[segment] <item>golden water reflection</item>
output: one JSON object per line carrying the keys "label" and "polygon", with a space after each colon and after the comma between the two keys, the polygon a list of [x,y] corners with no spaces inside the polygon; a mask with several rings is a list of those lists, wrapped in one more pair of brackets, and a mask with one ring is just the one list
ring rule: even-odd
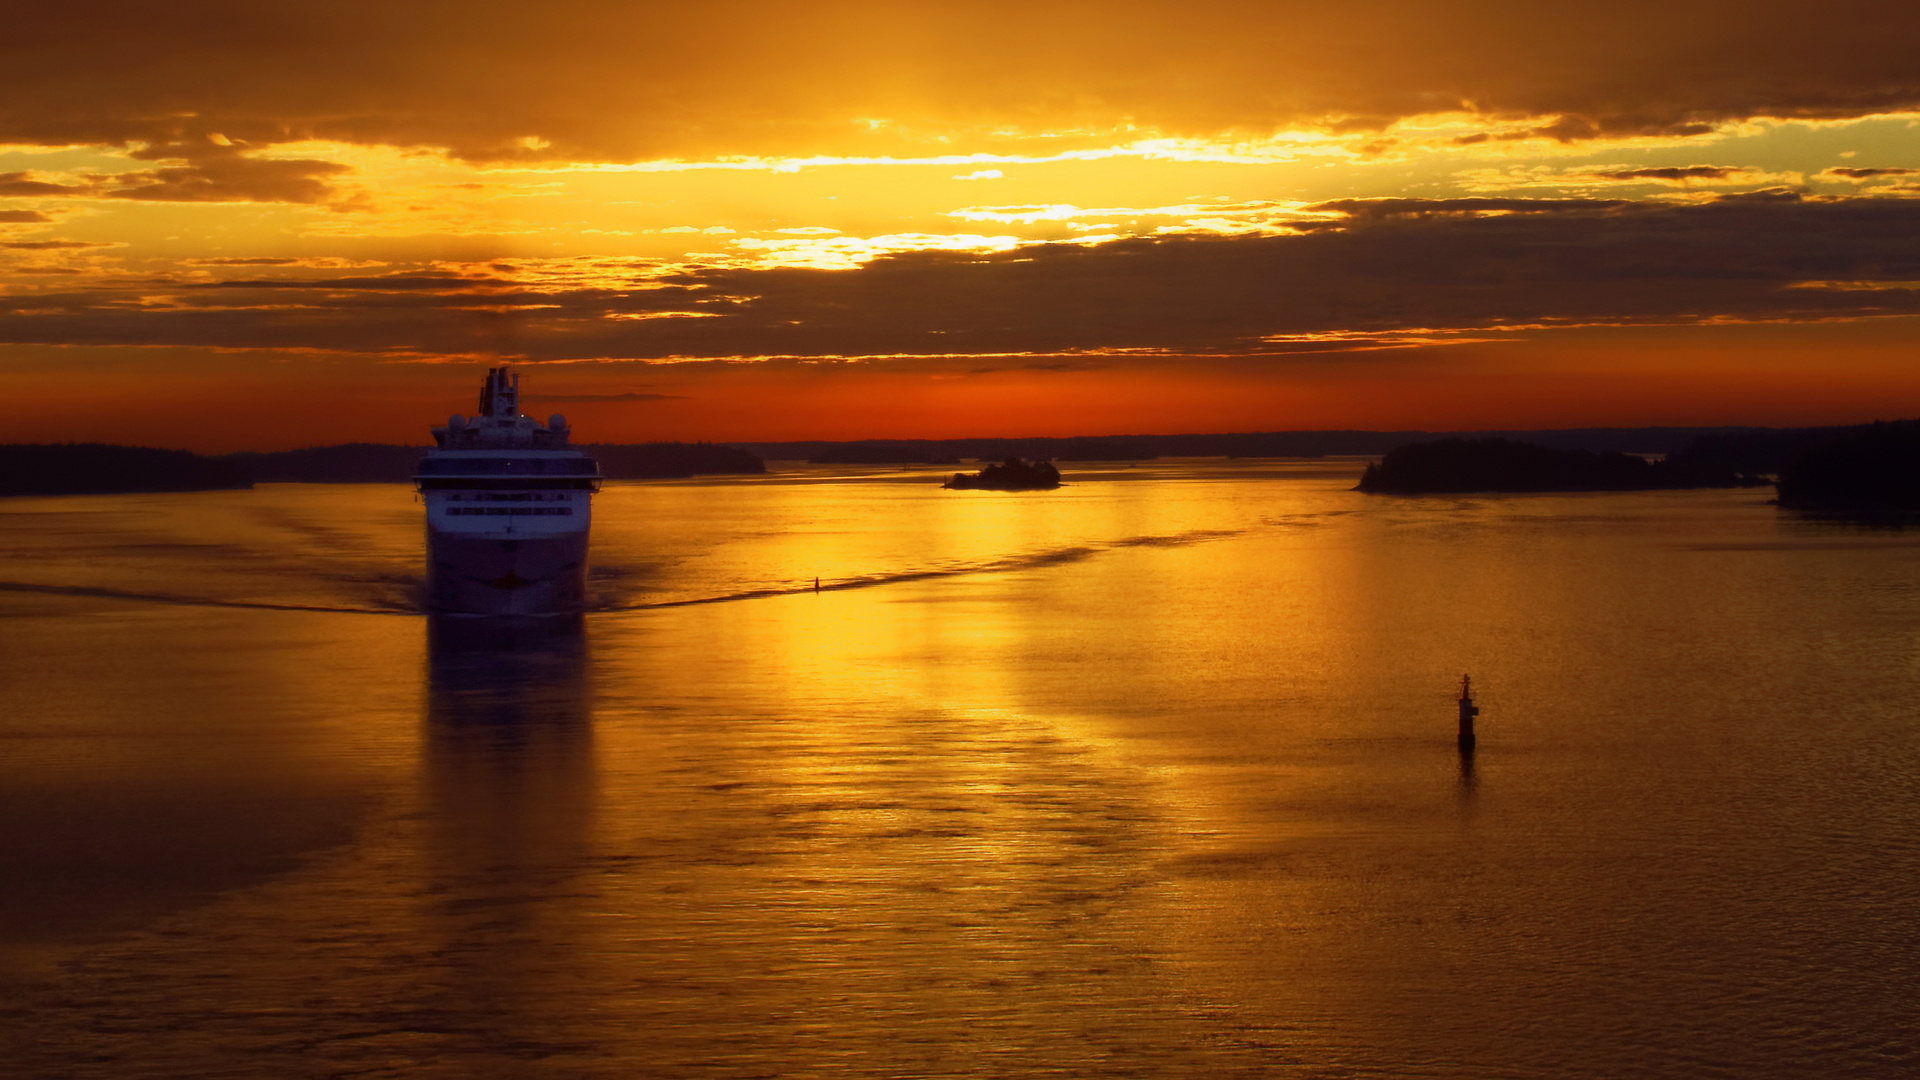
{"label": "golden water reflection", "polygon": [[[1037,499],[956,499],[904,483],[627,487],[596,550],[641,595],[747,592],[821,562],[867,572],[870,584],[519,626],[272,611],[57,612],[0,668],[77,752],[84,718],[103,757],[170,776],[152,733],[197,730],[231,756],[175,776],[327,776],[357,792],[359,812],[335,844],[149,919],[134,939],[80,950],[33,1011],[47,1035],[12,1058],[49,1075],[196,1074],[217,1060],[272,1075],[701,1076],[1099,1075],[1689,1075],[1698,1061],[1766,1077],[1772,1060],[1819,1060],[1844,1073],[1867,1055],[1803,1033],[1843,1030],[1858,1048],[1890,1029],[1912,972],[1912,804],[1898,799],[1920,773],[1911,724],[1920,546],[1782,532],[1768,508],[1714,495],[1376,502],[1327,482],[1196,477],[1083,483]],[[34,674],[103,644],[160,655],[82,687]],[[1466,669],[1485,710],[1474,757],[1455,749],[1453,693]],[[124,707],[136,692],[168,702],[139,724]]]}

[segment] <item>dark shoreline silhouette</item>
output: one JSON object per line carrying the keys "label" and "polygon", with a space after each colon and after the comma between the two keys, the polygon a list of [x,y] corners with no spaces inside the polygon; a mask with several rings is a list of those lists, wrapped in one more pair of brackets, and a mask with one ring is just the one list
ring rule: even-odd
{"label": "dark shoreline silhouette", "polygon": [[1028,461],[1011,456],[1004,463],[987,465],[976,474],[955,473],[943,486],[947,488],[961,490],[1051,490],[1059,487],[1061,482],[1057,468],[1048,461]]}
{"label": "dark shoreline silhouette", "polygon": [[1851,519],[1874,520],[1910,520],[1920,515],[1920,421],[1896,421],[1839,430],[1838,437],[1806,449],[1779,475],[1778,502],[1784,508]]}
{"label": "dark shoreline silhouette", "polygon": [[[245,466],[256,482],[363,483],[406,482],[413,474],[425,447],[358,443],[274,452],[248,452],[226,457]],[[722,444],[669,442],[640,444],[583,444],[577,447],[596,459],[608,479],[679,479],[699,475],[756,474],[765,473],[764,461],[746,451]]]}
{"label": "dark shoreline silhouette", "polygon": [[[258,483],[404,483],[412,477],[425,447],[359,443],[272,452],[246,452],[210,457],[185,451],[85,443],[0,445],[0,496],[186,491],[249,488]],[[580,447],[597,459],[608,479],[680,479],[699,475],[762,474],[766,467],[759,457],[735,447],[701,443],[655,443],[647,444],[591,444]]]}
{"label": "dark shoreline silhouette", "polygon": [[[1738,427],[1650,427],[1539,430],[1407,431],[1326,430],[1235,433],[1135,434],[1054,437],[918,439],[876,439],[844,441],[737,442],[730,444],[770,461],[805,461],[818,464],[929,465],[1003,461],[1009,457],[1060,462],[1097,461],[1146,461],[1168,457],[1264,458],[1315,458],[1335,455],[1376,456],[1408,443],[1446,438],[1511,438],[1554,448],[1672,455],[1695,442],[1721,439],[1728,454],[1772,453],[1773,442],[1814,429],[1777,429]],[[1778,466],[1762,468],[1741,466],[1741,471],[1775,472]]]}
{"label": "dark shoreline silhouette", "polygon": [[1448,439],[1397,447],[1365,470],[1356,490],[1386,494],[1422,494],[1496,492],[1525,493],[1652,490],[1765,486],[1769,480],[1711,462],[1702,462],[1679,454],[1657,462],[1626,453],[1555,449],[1506,439]]}
{"label": "dark shoreline silhouette", "polygon": [[18,444],[0,446],[0,495],[48,495],[134,493],[245,489],[254,483],[245,468],[229,460],[206,457],[182,450],[170,450],[92,443]]}
{"label": "dark shoreline silhouette", "polygon": [[[1161,457],[1288,458],[1387,454],[1416,441],[1525,441],[1549,450],[1669,454],[1651,488],[1725,486],[1713,472],[1743,474],[1750,485],[1760,473],[1781,475],[1781,506],[1820,513],[1877,515],[1920,512],[1920,499],[1898,493],[1898,466],[1866,491],[1862,477],[1879,467],[1861,461],[1899,459],[1898,440],[1920,425],[1920,421],[1898,421],[1846,427],[1800,428],[1613,428],[1451,433],[1358,431],[1352,430],[1223,434],[714,444],[706,443],[597,444],[585,447],[611,479],[661,479],[765,473],[763,458],[861,464],[952,464],[962,460],[1146,461]],[[247,452],[210,457],[179,451],[87,444],[33,444],[0,448],[12,454],[0,494],[62,494],[243,488],[255,482],[403,483],[411,476],[423,447],[357,443],[272,452]],[[1830,445],[1864,441],[1867,448],[1851,480],[1821,463]],[[1638,481],[1628,486],[1481,487],[1477,490],[1632,490],[1644,487]],[[1682,461],[1690,474],[1709,476],[1708,483],[1676,481]],[[1801,458],[1810,459],[1806,471],[1794,472]]]}

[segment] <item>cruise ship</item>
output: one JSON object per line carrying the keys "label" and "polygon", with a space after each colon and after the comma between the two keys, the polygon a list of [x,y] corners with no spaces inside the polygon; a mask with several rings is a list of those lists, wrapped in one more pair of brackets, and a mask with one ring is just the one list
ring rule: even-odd
{"label": "cruise ship", "polygon": [[497,367],[487,372],[476,417],[451,416],[445,426],[431,428],[436,445],[421,458],[414,480],[426,506],[427,575],[426,606],[433,612],[469,615],[559,615],[583,610],[592,497],[603,479],[594,458],[568,446],[567,420],[556,413],[543,425],[518,413],[518,375]]}

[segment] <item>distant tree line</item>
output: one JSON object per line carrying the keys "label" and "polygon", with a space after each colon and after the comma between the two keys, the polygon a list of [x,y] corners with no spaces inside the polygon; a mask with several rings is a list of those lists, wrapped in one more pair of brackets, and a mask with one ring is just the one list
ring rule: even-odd
{"label": "distant tree line", "polygon": [[1769,480],[1721,464],[1677,454],[1655,461],[1628,453],[1557,449],[1506,439],[1453,439],[1400,446],[1366,468],[1357,489],[1365,492],[1403,494],[1494,492],[1553,492],[1645,490],[1766,485]]}
{"label": "distant tree line", "polygon": [[641,444],[588,444],[578,447],[598,460],[603,474],[612,479],[651,479],[684,478],[697,475],[762,474],[767,470],[762,459],[748,451],[731,446],[701,442],[693,443],[664,442]]}
{"label": "distant tree line", "polygon": [[[1424,444],[1444,448],[1417,450],[1405,433],[1337,431],[1197,436],[1126,436],[1053,439],[999,439],[719,445],[705,443],[583,444],[612,479],[680,478],[700,475],[764,473],[760,450],[786,461],[805,449],[817,460],[859,463],[943,463],[963,459],[1148,460],[1157,456],[1315,456],[1323,454],[1385,454],[1362,480],[1362,489],[1382,492],[1612,490],[1723,486],[1757,483],[1776,475],[1779,503],[1788,508],[1859,517],[1920,515],[1920,419],[1844,427],[1792,429],[1715,428],[1589,429],[1528,433],[1526,444],[1506,433],[1457,436]],[[208,457],[181,451],[87,443],[0,445],[0,496],[247,488],[254,482],[406,482],[425,448],[382,444],[356,444]],[[1666,458],[1654,462],[1618,450],[1623,447]]]}
{"label": "distant tree line", "polygon": [[[210,457],[183,451],[109,445],[68,443],[0,446],[0,495],[37,495],[210,490],[251,487],[255,483],[401,483],[411,479],[425,447],[358,443],[275,452],[249,452]],[[766,471],[762,460],[739,448],[702,443],[654,443],[636,445],[602,444],[579,447],[597,460],[609,479],[669,479],[714,474],[757,474]]]}
{"label": "distant tree line", "polygon": [[1920,419],[1852,426],[1704,434],[1658,461],[1621,453],[1557,449],[1505,439],[1448,439],[1396,447],[1364,472],[1358,490],[1395,494],[1636,490],[1776,485],[1778,505],[1791,509],[1850,518],[1908,520],[1920,515]]}
{"label": "distant tree line", "polygon": [[1920,514],[1920,419],[1875,424],[1838,430],[1838,435],[1804,449],[1778,477],[1778,502],[1786,508],[1858,518],[1900,518]]}
{"label": "distant tree line", "polygon": [[353,443],[275,452],[248,452],[226,455],[224,459],[242,466],[257,483],[307,482],[340,483],[404,482],[410,479],[424,449],[419,447],[384,444]]}
{"label": "distant tree line", "polygon": [[232,461],[205,457],[181,450],[168,450],[89,443],[21,444],[0,446],[0,495],[93,494],[238,489],[252,487],[252,478],[244,467]]}
{"label": "distant tree line", "polygon": [[[243,463],[257,482],[306,482],[321,483],[404,482],[410,479],[426,447],[358,443],[275,452],[233,454],[227,458]],[[756,455],[733,447],[712,444],[667,442],[642,444],[582,444],[575,447],[595,458],[609,479],[669,479],[714,474],[763,474],[765,465]]]}
{"label": "distant tree line", "polygon": [[1243,433],[953,439],[767,442],[735,444],[767,460],[805,461],[823,464],[955,464],[965,460],[985,462],[1017,457],[1032,460],[1077,461],[1145,461],[1168,457],[1264,458],[1380,455],[1407,443],[1445,438],[1512,438],[1554,448],[1668,454],[1704,435],[1768,434],[1770,429],[1720,427],[1716,428],[1592,428],[1526,432],[1504,431],[1445,432],[1332,430]]}
{"label": "distant tree line", "polygon": [[1778,504],[1789,509],[1860,519],[1908,519],[1920,514],[1920,420],[1899,420],[1860,425],[1794,429],[1766,429],[1705,434],[1689,443],[1677,455],[1699,463],[1775,475]]}

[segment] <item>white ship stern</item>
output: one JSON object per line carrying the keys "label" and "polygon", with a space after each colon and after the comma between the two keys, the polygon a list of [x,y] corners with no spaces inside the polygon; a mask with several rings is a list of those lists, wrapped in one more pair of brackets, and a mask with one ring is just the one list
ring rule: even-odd
{"label": "white ship stern", "polygon": [[566,444],[570,430],[558,414],[543,425],[517,414],[517,376],[493,368],[481,393],[481,415],[470,419],[456,415],[433,431],[437,446],[423,456],[414,479],[426,505],[426,608],[436,613],[482,616],[549,616],[580,613],[587,605],[586,584],[592,498],[602,479],[594,459]]}

